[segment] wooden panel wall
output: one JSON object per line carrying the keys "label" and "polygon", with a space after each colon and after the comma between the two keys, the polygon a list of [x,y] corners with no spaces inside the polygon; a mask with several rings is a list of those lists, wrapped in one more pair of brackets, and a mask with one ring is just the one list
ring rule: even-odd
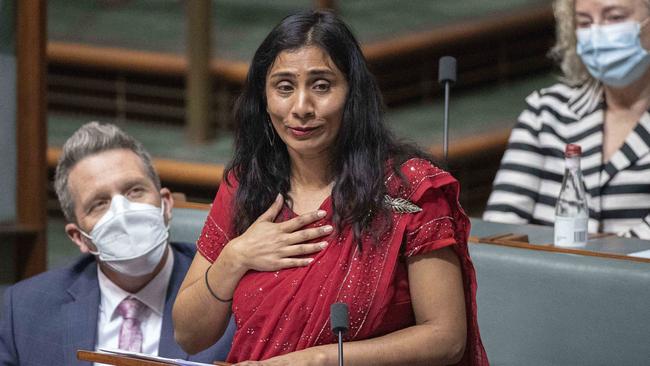
{"label": "wooden panel wall", "polygon": [[46,97],[45,93],[46,57],[46,2],[41,0],[19,0],[17,4],[17,42],[16,46],[17,62],[17,145],[18,149],[17,170],[17,222],[20,228],[34,233],[35,235],[19,236],[26,239],[17,241],[17,275],[20,280],[46,270],[46,191],[47,177],[46,154],[47,137],[46,132]]}

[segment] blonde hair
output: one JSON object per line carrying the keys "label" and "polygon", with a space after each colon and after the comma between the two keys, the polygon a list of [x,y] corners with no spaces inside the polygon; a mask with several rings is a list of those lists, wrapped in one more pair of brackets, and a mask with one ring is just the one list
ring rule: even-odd
{"label": "blonde hair", "polygon": [[575,22],[575,0],[555,0],[553,4],[553,9],[556,22],[556,42],[549,54],[559,65],[564,76],[562,80],[571,85],[581,84],[591,78],[580,58],[577,54],[576,47],[577,41],[575,31],[576,27]]}
{"label": "blonde hair", "polygon": [[[576,27],[575,20],[575,0],[555,0],[553,4],[554,15],[556,22],[556,42],[548,55],[559,64],[564,76],[562,80],[570,85],[575,85],[580,84],[592,79],[577,53],[576,48],[577,41],[575,31]],[[644,0],[644,2],[650,9],[650,0]]]}

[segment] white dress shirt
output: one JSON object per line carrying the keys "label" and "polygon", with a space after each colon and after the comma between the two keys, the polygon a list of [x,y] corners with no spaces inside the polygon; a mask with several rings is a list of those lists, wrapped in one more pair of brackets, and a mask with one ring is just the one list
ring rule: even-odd
{"label": "white dress shirt", "polygon": [[[118,349],[119,334],[123,320],[117,311],[118,305],[128,296],[136,298],[146,305],[145,309],[139,317],[143,336],[142,353],[157,356],[162,325],[166,294],[173,267],[173,253],[168,246],[168,254],[164,265],[160,272],[143,288],[139,292],[132,294],[122,289],[115,284],[98,268],[98,277],[101,296],[97,328],[97,339],[96,348]],[[104,365],[99,362],[94,365]]]}

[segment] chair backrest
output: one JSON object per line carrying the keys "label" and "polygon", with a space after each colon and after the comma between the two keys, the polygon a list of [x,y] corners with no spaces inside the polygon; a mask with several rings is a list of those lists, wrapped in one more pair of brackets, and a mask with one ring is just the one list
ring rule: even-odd
{"label": "chair backrest", "polygon": [[650,265],[646,263],[513,248],[487,244],[470,244],[470,252],[477,271],[479,325],[483,341],[492,365],[650,365]]}
{"label": "chair backrest", "polygon": [[174,208],[172,219],[170,225],[170,240],[175,242],[196,243],[206,219],[209,210],[190,208]]}

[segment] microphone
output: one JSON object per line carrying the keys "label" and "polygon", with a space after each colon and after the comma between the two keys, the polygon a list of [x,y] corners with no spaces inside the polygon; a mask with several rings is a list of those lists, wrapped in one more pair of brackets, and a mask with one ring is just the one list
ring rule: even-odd
{"label": "microphone", "polygon": [[333,303],[330,308],[330,317],[331,329],[334,334],[338,336],[338,356],[339,366],[343,366],[343,334],[347,332],[349,328],[349,317],[348,308],[347,304],[339,302],[340,303]]}
{"label": "microphone", "polygon": [[444,111],[443,142],[443,151],[445,164],[447,163],[448,153],[448,145],[449,137],[448,139],[449,125],[449,107],[450,87],[455,83],[457,78],[456,65],[456,59],[451,56],[444,56],[439,59],[439,77],[438,79],[440,84],[444,85],[445,91]]}

